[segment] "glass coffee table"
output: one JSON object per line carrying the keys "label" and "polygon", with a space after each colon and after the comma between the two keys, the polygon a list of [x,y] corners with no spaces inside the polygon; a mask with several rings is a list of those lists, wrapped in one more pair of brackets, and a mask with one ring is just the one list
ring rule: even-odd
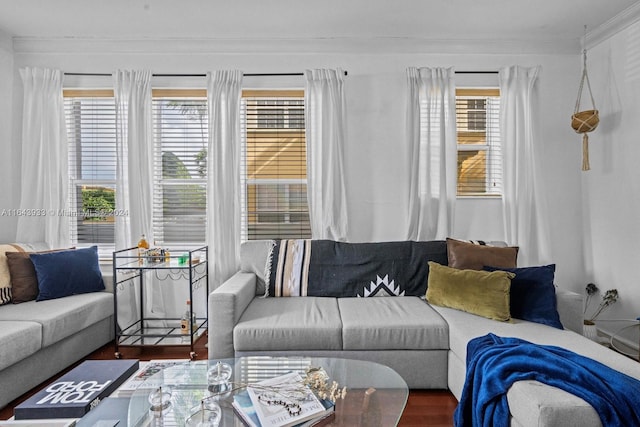
{"label": "glass coffee table", "polygon": [[[128,426],[185,426],[186,421],[201,407],[203,401],[215,400],[221,410],[220,427],[245,425],[234,412],[232,405],[234,395],[246,389],[240,385],[253,383],[291,372],[297,372],[304,376],[308,367],[324,368],[329,377],[329,382],[335,381],[347,388],[346,398],[337,400],[335,407],[335,416],[327,426],[397,426],[408,397],[408,388],[404,380],[393,370],[386,366],[367,361],[333,358],[248,356],[242,358],[188,362],[170,367],[149,378],[132,395],[129,406]],[[230,382],[235,388],[225,395],[207,399],[211,394],[212,386],[208,373],[212,367],[214,372],[220,372],[218,362],[229,365],[231,369]],[[157,398],[166,393],[167,402],[153,410],[150,397],[154,392]]]}

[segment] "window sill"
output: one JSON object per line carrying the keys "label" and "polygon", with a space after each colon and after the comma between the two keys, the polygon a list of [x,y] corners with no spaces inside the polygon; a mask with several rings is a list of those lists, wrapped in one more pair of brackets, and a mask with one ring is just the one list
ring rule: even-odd
{"label": "window sill", "polygon": [[459,199],[476,199],[495,200],[500,200],[502,199],[502,195],[457,195],[456,198]]}

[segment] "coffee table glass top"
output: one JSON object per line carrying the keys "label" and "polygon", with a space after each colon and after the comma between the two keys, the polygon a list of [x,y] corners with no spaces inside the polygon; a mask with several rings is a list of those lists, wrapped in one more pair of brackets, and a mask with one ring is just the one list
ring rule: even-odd
{"label": "coffee table glass top", "polygon": [[[376,363],[358,360],[331,358],[249,356],[233,359],[188,362],[168,368],[147,379],[143,385],[134,392],[129,405],[128,426],[149,426],[153,425],[174,426],[184,426],[186,421],[201,404],[202,399],[210,395],[206,373],[220,361],[232,367],[231,382],[236,385],[253,383],[295,371],[303,375],[308,367],[321,367],[326,371],[332,381],[336,381],[342,386],[347,386],[347,394],[345,400],[338,400],[335,407],[335,417],[330,426],[396,426],[404,409],[408,395],[408,388],[404,380],[391,368]],[[234,413],[232,406],[233,394],[244,390],[239,389],[232,392],[227,396],[216,400],[222,410],[220,427],[244,425]],[[152,412],[148,396],[160,387],[165,391],[170,391],[170,402],[162,413],[161,425],[157,417],[159,412]]]}

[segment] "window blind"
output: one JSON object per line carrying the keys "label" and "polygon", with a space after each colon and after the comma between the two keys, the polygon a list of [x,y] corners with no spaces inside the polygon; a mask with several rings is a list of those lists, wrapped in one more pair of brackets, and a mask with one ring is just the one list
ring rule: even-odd
{"label": "window blind", "polygon": [[306,148],[304,116],[304,91],[244,91],[241,104],[242,148],[241,164],[243,213],[242,218],[242,240],[300,238],[307,238],[311,237],[307,200],[306,169]]}
{"label": "window blind", "polygon": [[502,192],[502,163],[499,126],[500,102],[498,89],[457,89],[456,94],[456,118],[458,151],[457,162],[457,196],[500,196]]}
{"label": "window blind", "polygon": [[83,247],[97,244],[101,255],[108,255],[114,250],[115,216],[127,214],[115,210],[116,144],[115,104],[112,90],[94,91],[64,90],[64,103],[68,138],[69,176],[69,209],[56,214],[69,216],[71,234],[70,239],[74,246]]}
{"label": "window blind", "polygon": [[155,148],[154,153],[154,237],[156,245],[171,244],[182,244],[186,246],[205,243],[206,217],[206,187],[208,132],[208,117],[206,95],[204,91],[154,90],[152,106],[153,115]]}

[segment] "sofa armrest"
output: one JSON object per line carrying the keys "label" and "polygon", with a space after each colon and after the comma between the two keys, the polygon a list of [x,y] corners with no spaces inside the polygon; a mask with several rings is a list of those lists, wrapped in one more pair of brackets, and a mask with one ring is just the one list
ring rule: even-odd
{"label": "sofa armrest", "polygon": [[583,296],[580,294],[566,290],[556,289],[557,308],[561,322],[565,329],[571,330],[582,335],[583,331]]}
{"label": "sofa armrest", "polygon": [[256,277],[255,273],[238,272],[219,287],[209,294],[208,317],[208,359],[234,358],[233,330],[240,317],[256,295]]}

